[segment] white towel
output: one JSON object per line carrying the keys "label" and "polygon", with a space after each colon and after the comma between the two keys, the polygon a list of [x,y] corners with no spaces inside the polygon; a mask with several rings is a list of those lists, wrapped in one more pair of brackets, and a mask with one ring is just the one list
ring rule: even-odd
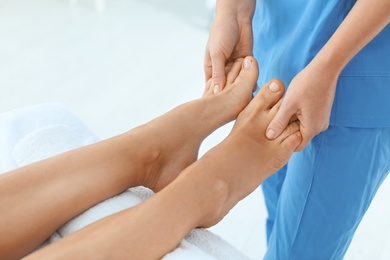
{"label": "white towel", "polygon": [[18,167],[24,166],[32,163],[41,160],[51,157],[70,150],[83,146],[83,143],[79,136],[71,129],[65,125],[61,124],[62,125],[51,125],[40,128],[27,135],[18,142],[15,147],[12,154],[15,161]]}
{"label": "white towel", "polygon": [[17,163],[14,160],[13,153],[14,149],[18,142],[29,134],[37,130],[48,126],[57,125],[66,125],[75,134],[82,143],[82,145],[86,145],[98,141],[98,138],[68,109],[62,105],[54,103],[27,107],[0,114],[0,174],[18,167]]}
{"label": "white towel", "polygon": [[[57,104],[48,104],[19,110],[0,115],[0,138],[1,143],[0,158],[1,163],[6,162],[0,170],[2,172],[34,162],[97,141],[97,137],[81,123],[79,119],[67,109]],[[207,230],[201,229],[195,229],[181,242],[178,248],[168,254],[163,258],[168,260],[183,259],[249,259],[240,252],[221,238]],[[45,246],[90,224],[97,220],[133,206],[152,196],[153,192],[143,187],[136,187],[98,204],[71,220],[50,237],[42,246]]]}

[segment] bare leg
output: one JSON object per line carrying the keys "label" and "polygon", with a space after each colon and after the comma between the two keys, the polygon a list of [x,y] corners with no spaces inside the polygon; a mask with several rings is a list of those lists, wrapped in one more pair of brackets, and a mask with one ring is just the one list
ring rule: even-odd
{"label": "bare leg", "polygon": [[199,147],[203,139],[218,127],[234,119],[245,106],[249,103],[258,74],[257,62],[252,58],[248,58],[250,67],[244,68],[242,60],[232,64],[230,72],[230,80],[225,90],[216,95],[209,94],[200,99],[192,101],[178,107],[156,119],[127,133],[96,144],[85,147],[0,175],[0,258],[18,258],[29,253],[66,222],[96,204],[122,192],[128,188],[141,185],[149,187],[158,192],[174,179],[183,169],[196,160]]}
{"label": "bare leg", "polygon": [[193,228],[200,226],[208,227],[216,223],[239,201],[255,189],[261,182],[286,163],[301,140],[298,123],[294,122],[290,124],[283,134],[275,140],[270,141],[265,136],[265,130],[279,108],[278,100],[282,97],[282,89],[275,93],[265,86],[255,98],[239,116],[231,133],[222,143],[211,150],[200,159],[184,170],[171,184],[148,200],[132,208],[113,215],[94,223],[33,255],[26,258],[31,259],[68,259],[75,257],[86,259],[99,257],[103,259],[157,259],[175,248],[183,237]]}

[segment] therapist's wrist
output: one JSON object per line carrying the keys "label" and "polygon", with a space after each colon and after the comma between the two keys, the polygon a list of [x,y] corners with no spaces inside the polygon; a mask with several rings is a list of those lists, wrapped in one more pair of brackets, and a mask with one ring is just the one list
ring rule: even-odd
{"label": "therapist's wrist", "polygon": [[339,75],[348,63],[352,57],[350,52],[345,50],[343,45],[342,47],[340,41],[329,41],[319,52],[311,62],[323,68],[324,72],[329,73],[333,75]]}
{"label": "therapist's wrist", "polygon": [[310,63],[309,66],[314,67],[316,71],[324,75],[326,75],[332,78],[337,77],[338,77],[345,66],[345,63],[341,60],[329,54],[324,54],[320,52]]}
{"label": "therapist's wrist", "polygon": [[253,17],[255,6],[256,1],[254,0],[243,0],[239,1],[235,0],[219,0],[217,1],[216,12],[216,18],[222,17],[233,17],[238,21],[247,22],[251,22]]}

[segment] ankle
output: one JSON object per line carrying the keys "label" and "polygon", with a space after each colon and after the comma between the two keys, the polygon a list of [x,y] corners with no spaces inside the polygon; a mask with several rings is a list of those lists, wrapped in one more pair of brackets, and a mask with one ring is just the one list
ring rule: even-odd
{"label": "ankle", "polygon": [[225,205],[228,200],[229,192],[230,187],[226,181],[216,176],[210,176],[208,171],[201,171],[204,165],[201,161],[202,159],[189,168],[182,173],[182,177],[180,182],[183,181],[182,186],[188,186],[187,191],[189,193],[194,192],[194,195],[191,195],[194,210],[193,215],[194,217],[193,228],[198,227],[209,227],[214,225],[220,221],[222,216],[224,216],[223,211],[225,209]]}
{"label": "ankle", "polygon": [[145,152],[141,155],[142,158],[143,172],[141,180],[141,186],[147,187],[148,188],[155,192],[156,192],[157,188],[156,188],[161,176],[161,172],[160,170],[162,166],[162,153],[161,149],[158,149],[156,145],[151,147],[147,148]]}
{"label": "ankle", "polygon": [[226,211],[226,203],[228,203],[229,193],[230,188],[226,181],[219,179],[215,179],[209,187],[209,192],[205,202],[203,204],[204,208],[202,217],[200,219],[198,226],[206,228],[213,226],[219,222],[226,214],[225,209]]}
{"label": "ankle", "polygon": [[[158,180],[157,174],[162,164],[162,153],[158,146],[150,140],[146,140],[142,137],[147,135],[141,134],[146,131],[144,126],[140,126],[125,134],[125,145],[131,143],[131,147],[128,146],[130,152],[125,154],[126,159],[127,157],[126,163],[129,169],[135,169],[131,171],[137,173],[133,176],[128,177],[135,181],[130,182],[130,187],[139,186],[143,186],[149,188],[153,190],[155,185]],[[135,146],[138,149],[134,149]]]}
{"label": "ankle", "polygon": [[205,97],[196,101],[199,102],[198,107],[200,108],[198,112],[199,122],[209,127],[208,132],[209,135],[210,130],[214,130],[231,121],[237,118],[238,113],[241,111],[236,106],[236,102],[230,102],[232,98],[225,96],[230,94],[228,89],[226,92],[222,92],[218,94],[210,96]]}

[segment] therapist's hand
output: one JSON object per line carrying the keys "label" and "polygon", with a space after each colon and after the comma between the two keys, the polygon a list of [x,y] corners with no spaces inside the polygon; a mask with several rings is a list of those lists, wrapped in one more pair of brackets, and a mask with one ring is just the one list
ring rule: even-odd
{"label": "therapist's hand", "polygon": [[333,102],[336,89],[337,80],[340,73],[352,58],[386,26],[389,24],[390,18],[389,8],[390,4],[389,0],[358,0],[354,6],[332,36],[304,70],[301,71],[292,81],[282,102],[280,109],[266,131],[270,131],[271,135],[278,136],[287,125],[288,121],[296,116],[300,122],[300,129],[303,139],[296,151],[301,151],[316,134],[327,129],[329,122],[331,109]]}
{"label": "therapist's hand", "polygon": [[216,16],[213,22],[205,52],[204,69],[206,81],[212,78],[212,87],[215,92],[219,92],[225,87],[226,81],[226,77],[225,68],[226,64],[237,59],[252,55],[253,42],[252,25],[252,20],[255,4],[255,0],[243,0],[239,1],[235,0],[225,0],[223,1],[218,1],[217,4]]}
{"label": "therapist's hand", "polygon": [[298,74],[295,77],[291,82],[278,112],[267,128],[266,134],[269,139],[273,139],[280,135],[287,126],[290,120],[298,119],[300,123],[300,129],[302,136],[302,141],[295,151],[301,151],[310,141],[317,134],[327,129],[329,125],[331,109],[334,99],[337,81],[339,73],[328,71],[323,65],[311,63]]}

